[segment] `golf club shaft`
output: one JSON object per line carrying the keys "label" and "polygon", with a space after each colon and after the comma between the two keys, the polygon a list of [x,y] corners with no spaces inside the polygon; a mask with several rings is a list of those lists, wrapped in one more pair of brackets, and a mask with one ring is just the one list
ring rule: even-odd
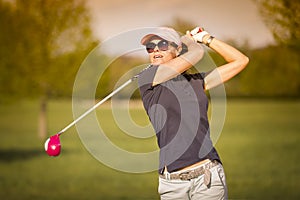
{"label": "golf club shaft", "polygon": [[59,135],[63,133],[71,127],[82,119],[106,101],[121,90],[135,80],[138,76],[139,75],[137,75],[130,79],[115,90],[105,97],[99,102],[92,107],[71,123],[63,129],[58,133]]}

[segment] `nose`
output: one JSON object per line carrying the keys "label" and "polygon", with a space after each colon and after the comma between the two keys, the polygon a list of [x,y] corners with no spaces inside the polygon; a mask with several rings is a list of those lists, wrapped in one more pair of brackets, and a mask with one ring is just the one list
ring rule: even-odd
{"label": "nose", "polygon": [[154,52],[158,52],[159,50],[158,46],[156,45],[154,49]]}

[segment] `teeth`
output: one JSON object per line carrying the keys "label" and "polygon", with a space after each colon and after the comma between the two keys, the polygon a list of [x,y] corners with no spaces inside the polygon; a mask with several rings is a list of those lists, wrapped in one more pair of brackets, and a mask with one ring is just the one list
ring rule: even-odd
{"label": "teeth", "polygon": [[155,55],[154,58],[162,58],[162,56],[160,55]]}

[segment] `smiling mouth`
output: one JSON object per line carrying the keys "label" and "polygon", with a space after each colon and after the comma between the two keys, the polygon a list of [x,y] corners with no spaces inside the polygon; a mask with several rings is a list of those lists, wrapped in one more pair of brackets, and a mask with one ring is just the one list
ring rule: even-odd
{"label": "smiling mouth", "polygon": [[155,59],[163,58],[163,56],[161,55],[155,55],[154,58]]}

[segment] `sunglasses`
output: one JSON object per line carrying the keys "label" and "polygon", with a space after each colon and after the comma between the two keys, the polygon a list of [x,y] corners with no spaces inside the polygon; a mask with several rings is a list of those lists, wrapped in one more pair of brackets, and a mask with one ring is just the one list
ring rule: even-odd
{"label": "sunglasses", "polygon": [[148,53],[153,53],[156,46],[157,46],[160,51],[167,51],[169,49],[169,45],[171,45],[176,48],[179,47],[173,42],[171,43],[166,40],[162,40],[160,41],[156,44],[152,42],[146,44],[146,49]]}

